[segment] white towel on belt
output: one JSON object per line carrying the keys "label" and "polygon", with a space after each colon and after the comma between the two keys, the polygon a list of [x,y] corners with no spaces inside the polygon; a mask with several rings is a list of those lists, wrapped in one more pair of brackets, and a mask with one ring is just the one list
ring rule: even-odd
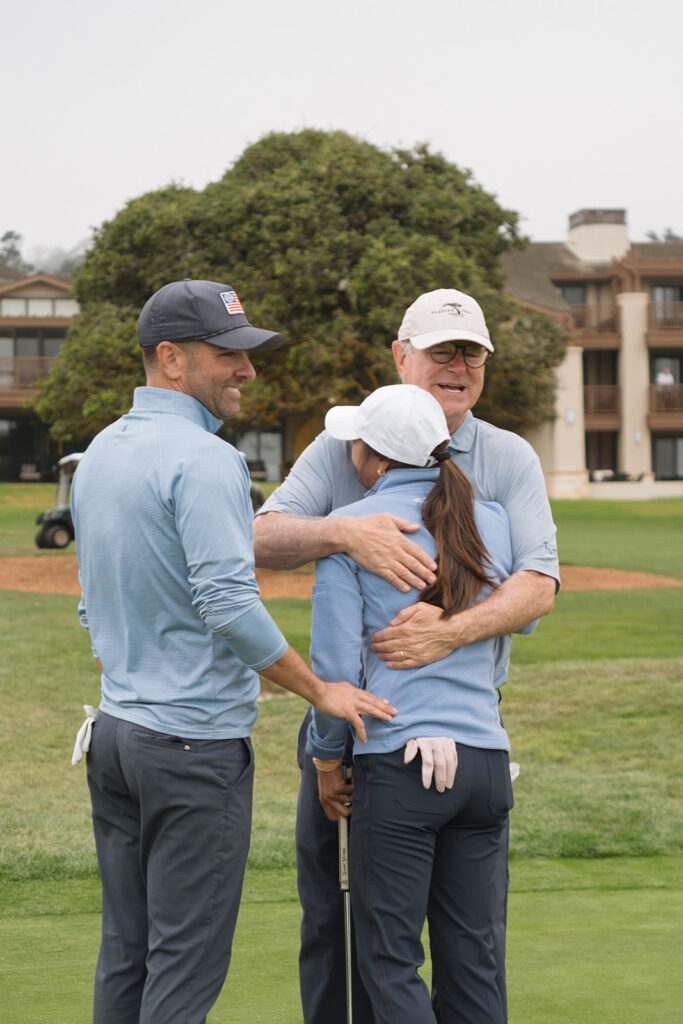
{"label": "white towel on belt", "polygon": [[90,747],[91,738],[93,726],[97,717],[97,712],[91,705],[84,705],[83,707],[87,717],[85,721],[78,731],[71,762],[74,766],[81,761],[83,753],[87,753]]}

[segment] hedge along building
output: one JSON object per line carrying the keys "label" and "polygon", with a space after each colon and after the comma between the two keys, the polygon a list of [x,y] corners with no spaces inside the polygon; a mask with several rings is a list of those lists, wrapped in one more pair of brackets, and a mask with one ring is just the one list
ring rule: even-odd
{"label": "hedge along building", "polygon": [[526,249],[502,255],[507,292],[529,308],[552,314],[571,337],[566,356],[557,372],[556,419],[526,435],[540,456],[550,497],[632,497],[683,496],[683,241],[630,243],[624,209],[582,209],[570,217],[567,242],[533,243]]}
{"label": "hedge along building", "polygon": [[61,445],[50,439],[47,427],[30,407],[36,395],[36,381],[46,376],[64,341],[72,318],[78,311],[78,304],[72,297],[71,279],[70,275],[38,273],[28,276],[0,263],[0,480],[45,479],[51,475],[54,464],[63,453]]}

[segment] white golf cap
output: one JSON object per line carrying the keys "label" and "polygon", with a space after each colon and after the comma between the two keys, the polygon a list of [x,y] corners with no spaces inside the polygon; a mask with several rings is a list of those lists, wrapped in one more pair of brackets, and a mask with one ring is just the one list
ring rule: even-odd
{"label": "white golf cap", "polygon": [[325,426],[331,437],[341,440],[361,439],[380,455],[411,466],[422,467],[437,464],[430,454],[436,447],[450,438],[445,415],[438,401],[424,389],[413,385],[399,384],[379,388],[366,398],[360,406],[336,406],[327,411]]}
{"label": "white golf cap", "polygon": [[472,297],[453,289],[439,289],[421,295],[407,310],[398,333],[398,340],[405,341],[410,340],[414,348],[422,350],[446,341],[470,341],[481,345],[490,352],[494,351],[481,307]]}

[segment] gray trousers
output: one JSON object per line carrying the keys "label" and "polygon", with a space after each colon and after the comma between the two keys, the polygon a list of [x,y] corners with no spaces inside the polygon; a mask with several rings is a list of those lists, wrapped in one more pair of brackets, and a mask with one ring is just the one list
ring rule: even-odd
{"label": "gray trousers", "polygon": [[102,886],[102,938],[95,979],[93,1024],[203,1024],[223,985],[228,968],[250,838],[254,754],[249,739],[199,740],[167,735],[100,713],[94,727],[87,765],[95,839]]}
{"label": "gray trousers", "polygon": [[[298,886],[302,912],[299,964],[301,999],[304,1024],[346,1024],[345,965],[343,907],[338,881],[338,827],[325,816],[318,798],[317,775],[310,758],[305,755],[306,736],[310,715],[309,710],[302,724],[299,735],[298,756],[301,778],[297,809],[296,839]],[[496,898],[493,942],[496,965],[496,983],[505,1014],[507,1005],[505,963],[508,881],[507,854],[509,823],[506,815],[503,824],[502,850],[496,866],[495,889]],[[370,1001],[354,960],[353,982],[354,1004],[354,1024],[374,1024]],[[436,978],[432,978],[437,1021],[439,1020]],[[351,818],[351,834],[354,828],[355,808]]]}
{"label": "gray trousers", "polygon": [[[327,818],[318,799],[317,774],[310,758],[305,757],[306,730],[311,713],[307,713],[299,735],[299,762],[302,772],[297,808],[296,835],[298,891],[302,908],[301,937],[299,968],[303,1024],[347,1024],[346,995],[345,932],[343,900],[339,883],[338,840],[338,825]],[[353,1024],[374,1024],[371,1005],[360,976],[354,955],[352,972]]]}
{"label": "gray trousers", "polygon": [[458,768],[454,788],[444,793],[423,789],[420,764],[403,765],[403,751],[354,758],[354,801],[350,853],[351,893],[359,967],[372,1001],[375,1024],[433,1024],[436,1019],[427,987],[417,972],[424,959],[421,937],[425,917],[429,925],[433,977],[438,996],[439,1020],[446,1024],[505,1024],[507,1017],[499,989],[493,934],[497,911],[497,878],[507,855],[507,820],[513,797],[506,751],[477,749],[458,744]]}

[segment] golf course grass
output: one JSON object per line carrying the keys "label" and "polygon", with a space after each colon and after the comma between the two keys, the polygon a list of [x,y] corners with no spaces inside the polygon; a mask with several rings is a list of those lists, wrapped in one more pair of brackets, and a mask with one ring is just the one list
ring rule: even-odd
{"label": "golf course grass", "polygon": [[[682,810],[683,587],[673,589],[559,593],[555,609],[532,636],[514,638],[511,677],[503,692],[503,713],[520,769],[511,821],[511,879],[508,942],[510,1024],[668,1024],[679,1019],[683,1000],[681,920],[683,916]],[[84,768],[69,765],[75,732],[82,719],[81,704],[98,702],[98,681],[73,597],[0,590],[4,637],[0,671],[3,826],[0,843],[0,1024],[78,1024],[89,1020],[99,929],[99,896]],[[297,966],[299,914],[295,881],[293,828],[297,789],[296,736],[305,705],[297,698],[279,697],[263,702],[254,735],[257,764],[252,844],[229,977],[208,1024],[299,1023]],[[641,502],[559,502],[554,507],[563,563],[665,573],[683,580],[683,501]],[[3,554],[33,554],[31,514],[50,497],[23,485],[0,485],[0,582]],[[268,605],[290,640],[305,654],[310,624],[309,602],[278,599]]]}
{"label": "golf course grass", "polygon": [[[683,906],[680,866],[675,856],[591,861],[529,860],[512,864],[507,967],[511,1024],[674,1024],[683,998],[683,981],[675,966],[681,957],[680,922]],[[0,918],[2,986],[6,997],[0,1020],[25,1024],[85,1024],[89,1018],[93,969],[99,931],[97,879],[40,884],[44,913],[35,912],[35,883],[20,885],[15,896],[33,910],[23,915],[19,907]],[[299,914],[293,869],[248,870],[228,981],[209,1019],[210,1024],[291,1024],[300,1020],[296,966]],[[429,980],[428,961],[422,973]]]}

